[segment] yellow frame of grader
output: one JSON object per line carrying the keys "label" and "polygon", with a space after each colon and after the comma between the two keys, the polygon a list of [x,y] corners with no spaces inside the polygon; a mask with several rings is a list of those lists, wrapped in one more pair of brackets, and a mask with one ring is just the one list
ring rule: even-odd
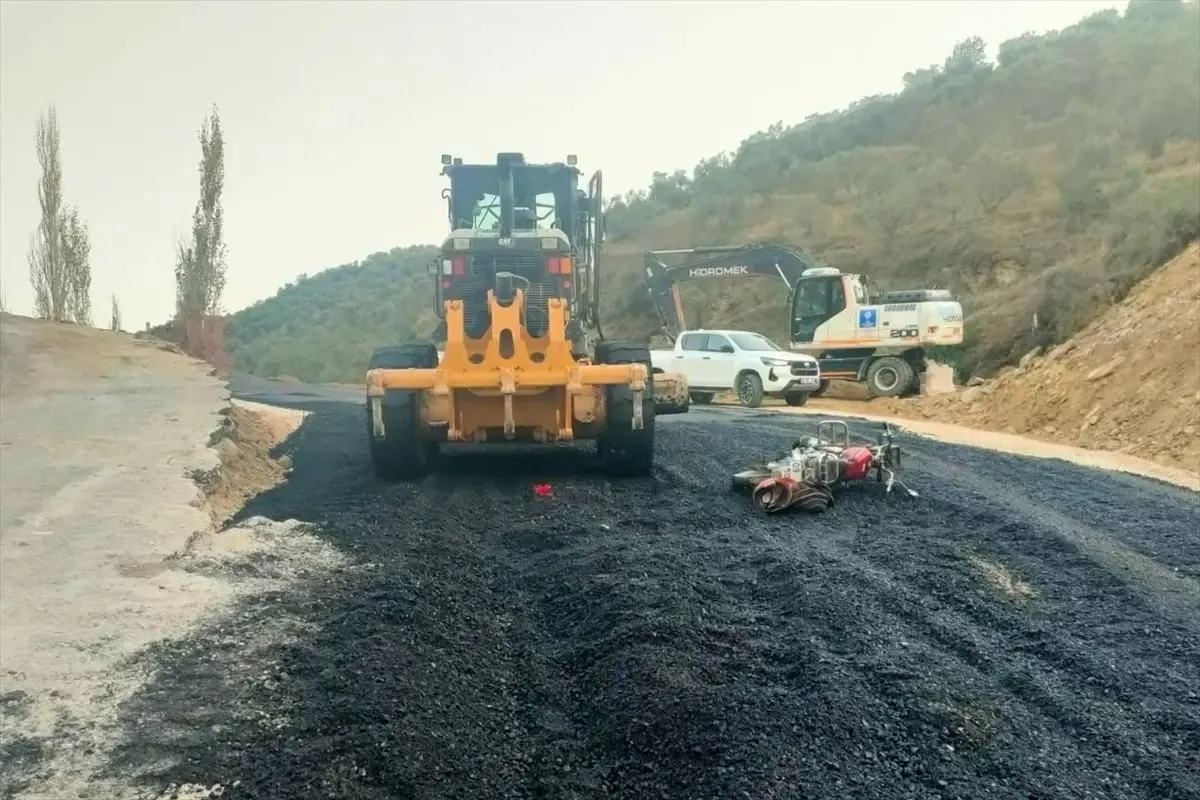
{"label": "yellow frame of grader", "polygon": [[441,361],[432,369],[374,369],[367,371],[366,382],[374,437],[384,437],[384,422],[381,399],[389,388],[421,391],[420,418],[425,426],[446,426],[446,442],[490,442],[497,434],[505,440],[524,439],[540,442],[560,442],[599,436],[606,416],[604,386],[628,385],[633,393],[633,430],[643,429],[642,398],[648,387],[648,371],[644,364],[600,365],[573,358],[565,333],[568,313],[562,298],[548,298],[549,329],[543,337],[532,337],[521,323],[525,301],[524,291],[517,289],[512,303],[503,306],[490,289],[487,296],[491,321],[490,329],[478,340],[465,337],[463,300],[448,300],[445,306],[447,339]]}

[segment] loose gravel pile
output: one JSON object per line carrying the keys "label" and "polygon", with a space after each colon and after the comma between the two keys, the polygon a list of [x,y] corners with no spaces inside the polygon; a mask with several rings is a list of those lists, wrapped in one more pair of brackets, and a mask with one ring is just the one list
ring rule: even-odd
{"label": "loose gravel pile", "polygon": [[[587,445],[534,455],[492,450],[451,457],[442,473],[413,486],[375,481],[366,460],[361,406],[329,404],[316,408],[294,439],[292,478],[250,505],[245,514],[298,519],[340,556],[242,600],[235,612],[189,639],[162,645],[143,660],[157,677],[125,709],[128,736],[110,767],[114,773],[139,775],[152,797],[169,784],[214,786],[234,798],[671,798],[1200,798],[1200,502],[1195,494],[1133,478],[921,441],[910,443],[906,477],[923,495],[915,501],[853,490],[825,515],[766,517],[727,490],[729,472],[786,445],[811,423],[794,417],[707,410],[661,420],[655,479],[614,483],[597,474]],[[551,483],[552,497],[535,496],[534,483]]]}

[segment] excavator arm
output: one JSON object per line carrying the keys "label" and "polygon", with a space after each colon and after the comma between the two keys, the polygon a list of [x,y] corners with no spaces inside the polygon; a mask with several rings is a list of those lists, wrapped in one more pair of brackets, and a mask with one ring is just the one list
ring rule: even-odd
{"label": "excavator arm", "polygon": [[[740,246],[702,247],[689,249],[649,251],[644,255],[646,286],[661,323],[664,334],[672,343],[679,332],[687,328],[686,319],[679,292],[679,282],[720,278],[738,280],[748,278],[776,278],[782,280],[790,295],[803,271],[817,265],[802,251],[788,246],[768,244],[751,244]],[[684,256],[688,259],[682,263],[670,264],[663,260],[663,256],[672,257]]]}

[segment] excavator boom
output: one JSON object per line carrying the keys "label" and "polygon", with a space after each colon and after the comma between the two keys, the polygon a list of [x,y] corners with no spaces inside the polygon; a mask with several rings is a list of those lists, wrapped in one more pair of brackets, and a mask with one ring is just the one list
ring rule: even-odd
{"label": "excavator boom", "polygon": [[[771,244],[752,244],[739,246],[700,247],[687,249],[648,251],[644,256],[647,289],[660,320],[664,335],[672,342],[687,325],[678,287],[682,282],[720,278],[724,279],[769,278],[782,280],[790,295],[804,270],[816,266],[811,257],[796,248]],[[681,263],[668,264],[664,257],[688,257]]]}

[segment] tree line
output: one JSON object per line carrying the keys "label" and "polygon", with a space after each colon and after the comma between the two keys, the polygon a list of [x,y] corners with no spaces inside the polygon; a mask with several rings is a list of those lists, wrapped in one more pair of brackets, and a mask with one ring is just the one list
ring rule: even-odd
{"label": "tree line", "polygon": [[[41,172],[36,189],[40,212],[39,222],[31,237],[27,258],[34,297],[34,315],[41,320],[92,326],[93,318],[91,297],[92,279],[90,232],[77,206],[64,203],[64,172],[57,110],[53,105],[40,115],[35,128],[35,152]],[[176,290],[174,318],[169,326],[175,340],[189,353],[222,367],[225,361],[219,305],[225,284],[227,248],[223,237],[224,139],[218,109],[214,106],[200,127],[199,196],[193,214],[190,237],[176,242],[174,272]],[[115,293],[111,295],[109,330],[122,330],[120,303]],[[0,290],[0,311],[8,310]]]}

